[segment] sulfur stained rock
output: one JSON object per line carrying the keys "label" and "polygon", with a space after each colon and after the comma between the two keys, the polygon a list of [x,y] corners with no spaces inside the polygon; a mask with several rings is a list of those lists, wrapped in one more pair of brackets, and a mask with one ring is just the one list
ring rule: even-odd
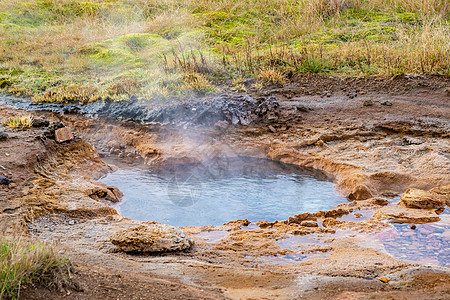
{"label": "sulfur stained rock", "polygon": [[123,194],[117,187],[113,186],[108,186],[101,184],[98,185],[100,186],[93,188],[87,190],[87,195],[91,198],[98,201],[101,200],[105,200],[113,202],[118,202],[123,198]]}
{"label": "sulfur stained rock", "polygon": [[373,193],[371,191],[369,187],[363,184],[361,184],[356,186],[355,186],[352,191],[348,196],[349,199],[353,201],[354,200],[365,200],[373,197]]}
{"label": "sulfur stained rock", "polygon": [[110,236],[110,241],[112,243],[122,250],[126,252],[146,253],[147,252],[159,252],[178,251],[190,248],[194,243],[192,239],[187,236],[185,232],[178,228],[169,225],[161,224],[152,224],[150,225],[142,225],[132,228],[116,232]]}
{"label": "sulfur stained rock", "polygon": [[433,211],[421,209],[415,209],[404,207],[400,205],[390,206],[383,207],[376,211],[373,217],[379,220],[385,220],[391,223],[426,223],[439,221],[440,217]]}
{"label": "sulfur stained rock", "polygon": [[406,207],[411,208],[428,209],[437,208],[441,208],[446,206],[446,202],[444,201],[443,197],[435,193],[422,190],[414,188],[409,188],[401,197],[400,204]]}

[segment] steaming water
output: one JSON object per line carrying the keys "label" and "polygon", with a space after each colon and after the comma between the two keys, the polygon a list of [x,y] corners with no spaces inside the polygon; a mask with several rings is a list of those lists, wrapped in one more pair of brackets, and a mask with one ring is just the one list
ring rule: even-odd
{"label": "steaming water", "polygon": [[251,221],[266,220],[270,221],[286,219],[290,216],[304,212],[315,212],[321,210],[327,210],[347,200],[335,190],[333,184],[321,173],[263,159],[241,158],[216,160],[203,164],[190,164],[162,170],[150,170],[134,166],[122,166],[115,172],[111,173],[101,180],[104,184],[117,186],[124,194],[124,199],[115,208],[124,216],[137,220],[151,220],[176,226],[201,225],[218,225],[234,220],[247,218]]}

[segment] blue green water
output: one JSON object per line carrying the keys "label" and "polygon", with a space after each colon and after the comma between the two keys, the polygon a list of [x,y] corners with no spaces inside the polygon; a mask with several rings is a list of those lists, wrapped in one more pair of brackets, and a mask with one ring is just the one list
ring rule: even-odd
{"label": "blue green water", "polygon": [[166,167],[162,170],[149,169],[139,166],[121,166],[117,171],[109,174],[101,180],[104,184],[117,186],[124,194],[124,199],[114,207],[124,216],[137,220],[150,220],[177,226],[200,225],[219,225],[236,219],[247,219],[253,222],[260,220],[285,220],[290,216],[305,212],[315,212],[321,210],[327,210],[347,200],[334,189],[334,185],[324,174],[290,165],[263,159],[242,157],[238,158],[216,160],[201,164],[192,164],[173,167]]}

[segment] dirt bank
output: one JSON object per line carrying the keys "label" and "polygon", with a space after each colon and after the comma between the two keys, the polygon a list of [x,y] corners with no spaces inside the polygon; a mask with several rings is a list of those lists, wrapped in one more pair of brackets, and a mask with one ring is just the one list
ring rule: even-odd
{"label": "dirt bank", "polygon": [[[374,213],[388,205],[404,216],[411,209],[395,204],[399,195],[411,187],[425,190],[450,185],[450,101],[445,89],[446,79],[405,78],[398,83],[391,82],[385,90],[354,88],[355,83],[338,84],[326,94],[306,93],[302,81],[288,88],[271,90],[270,95],[263,95],[259,92],[240,99],[217,118],[207,118],[207,123],[198,122],[203,105],[186,103],[191,114],[182,124],[124,121],[110,117],[79,114],[71,110],[53,112],[33,111],[34,116],[66,124],[75,134],[75,140],[60,145],[51,139],[41,139],[47,127],[22,130],[2,129],[10,137],[0,142],[1,174],[11,180],[10,185],[0,185],[1,224],[7,234],[20,233],[59,244],[78,266],[76,277],[84,289],[59,296],[74,299],[146,297],[149,293],[156,299],[175,298],[290,299],[295,298],[396,299],[401,297],[439,299],[450,292],[448,247],[450,219],[447,211],[416,209],[407,223],[416,223],[417,231],[375,218]],[[108,241],[111,233],[143,223],[122,217],[110,206],[109,187],[96,181],[100,176],[115,169],[100,160],[110,156],[154,168],[189,162],[201,162],[215,157],[234,156],[264,157],[320,170],[335,181],[340,192],[352,200],[326,212],[312,213],[293,212],[288,220],[251,223],[243,219],[218,226],[184,227],[184,231],[196,242],[190,250],[176,253],[130,255],[120,251]],[[418,247],[431,234],[439,236],[439,259],[431,260],[425,257],[428,250]],[[401,259],[401,240],[413,232],[417,251],[412,259]],[[15,108],[2,107],[0,118],[26,113]],[[28,298],[42,299],[47,294],[42,290],[27,289]],[[264,109],[254,117],[245,111],[246,106],[257,105]],[[429,214],[436,223],[422,225],[414,217],[426,218]],[[176,116],[180,108],[164,108],[165,115]],[[327,81],[318,81],[317,89],[327,86]],[[225,104],[212,101],[207,108]],[[233,124],[233,108],[239,121]],[[242,122],[244,114],[252,122]],[[449,197],[440,189],[439,197]],[[380,86],[376,81],[368,87]]]}

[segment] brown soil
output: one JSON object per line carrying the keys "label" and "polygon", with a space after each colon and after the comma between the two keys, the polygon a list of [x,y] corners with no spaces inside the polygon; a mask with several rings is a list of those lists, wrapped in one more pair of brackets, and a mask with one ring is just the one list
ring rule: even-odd
{"label": "brown soil", "polygon": [[[156,125],[143,125],[104,118],[98,119],[72,114],[58,115],[40,112],[32,113],[70,126],[77,137],[73,142],[58,144],[52,140],[41,141],[40,137],[45,129],[14,130],[2,128],[10,137],[5,141],[0,141],[0,163],[6,170],[0,169],[0,174],[11,179],[12,185],[0,187],[0,225],[5,234],[25,234],[41,240],[56,242],[75,263],[74,281],[83,289],[58,292],[29,286],[21,291],[21,299],[210,299],[293,299],[445,299],[450,292],[450,274],[447,267],[427,267],[402,261],[389,256],[359,233],[382,233],[390,230],[392,225],[372,218],[352,221],[343,221],[336,219],[359,209],[374,211],[387,204],[380,196],[395,196],[411,187],[427,189],[450,184],[450,99],[445,89],[450,84],[447,77],[342,80],[304,76],[288,87],[266,92],[277,97],[281,106],[281,115],[276,122],[243,127],[182,129]],[[123,218],[104,200],[92,196],[106,187],[95,180],[113,168],[101,161],[97,152],[102,156],[116,155],[154,167],[180,162],[199,161],[218,156],[246,155],[269,158],[321,170],[334,179],[340,191],[352,201],[327,212],[312,214],[294,214],[287,220],[249,224],[244,219],[219,226],[186,227],[182,229],[195,240],[194,248],[184,252],[155,255],[131,255],[118,251],[109,241],[109,236],[118,230],[144,223]],[[276,242],[290,236],[315,236],[328,241],[320,245],[302,244],[303,252],[322,255],[301,262],[288,264],[272,259],[295,252],[281,247]],[[14,109],[0,107],[0,119],[23,113]],[[211,242],[201,237],[202,233],[224,233],[221,239]],[[303,221],[322,222],[325,227],[302,226]],[[353,230],[348,234],[336,234],[340,229]],[[390,101],[392,106],[381,105],[382,101]]]}

